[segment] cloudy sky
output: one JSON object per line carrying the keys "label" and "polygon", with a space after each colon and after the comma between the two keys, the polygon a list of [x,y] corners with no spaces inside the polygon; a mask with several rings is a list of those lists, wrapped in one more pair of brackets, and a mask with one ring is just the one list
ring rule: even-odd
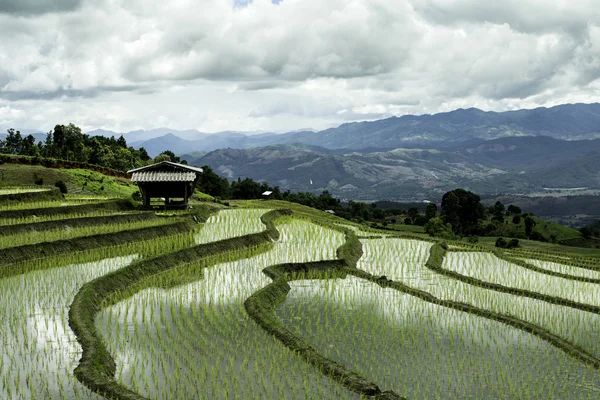
{"label": "cloudy sky", "polygon": [[99,128],[121,131],[167,126],[176,129],[198,129],[202,131],[243,130],[284,131],[310,127],[320,129],[351,121],[382,118],[393,115],[432,113],[463,107],[501,110],[600,100],[600,8],[594,0],[171,0],[0,0],[0,130],[10,127],[49,130],[56,124],[73,122],[85,131]]}

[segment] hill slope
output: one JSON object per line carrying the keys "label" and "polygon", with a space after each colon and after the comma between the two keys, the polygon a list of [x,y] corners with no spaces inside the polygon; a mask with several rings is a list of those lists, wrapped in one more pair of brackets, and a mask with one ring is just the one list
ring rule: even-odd
{"label": "hill slope", "polygon": [[458,186],[469,188],[482,195],[498,193],[526,193],[543,190],[543,188],[580,186],[600,189],[600,165],[597,161],[600,150],[600,140],[584,141],[566,141],[543,137],[514,137],[481,142],[474,142],[469,146],[440,149],[411,149],[401,148],[389,151],[365,153],[333,151],[322,148],[298,144],[294,145],[274,145],[250,149],[222,149],[208,153],[190,162],[195,165],[209,165],[220,174],[231,179],[248,177],[280,186],[284,189],[318,192],[326,189],[343,198],[366,199],[390,199],[417,200],[437,196]]}

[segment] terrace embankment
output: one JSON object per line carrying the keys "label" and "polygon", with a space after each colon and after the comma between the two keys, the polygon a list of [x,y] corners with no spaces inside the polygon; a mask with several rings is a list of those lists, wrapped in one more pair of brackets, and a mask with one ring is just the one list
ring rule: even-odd
{"label": "terrace embankment", "polygon": [[188,231],[192,228],[194,222],[178,220],[170,224],[132,230],[124,230],[119,232],[87,236],[70,239],[12,247],[0,250],[0,276],[9,276],[22,273],[21,269],[11,264],[16,264],[41,258],[69,253],[80,252],[103,247],[116,246],[126,242],[132,242],[141,241],[158,237],[164,237]]}
{"label": "terrace embankment", "polygon": [[344,232],[346,237],[345,243],[337,249],[336,255],[340,259],[301,263],[284,263],[265,268],[263,272],[274,281],[262,289],[254,293],[245,301],[244,305],[250,317],[266,331],[274,336],[288,348],[300,356],[307,362],[319,369],[323,374],[337,381],[354,392],[379,399],[403,399],[393,391],[382,391],[375,382],[370,381],[340,364],[323,356],[305,340],[291,332],[275,314],[276,307],[284,302],[291,289],[288,282],[298,279],[319,279],[342,278],[346,275],[345,269],[350,266],[354,267],[362,254],[362,247],[357,237],[352,231],[331,225],[331,228]]}
{"label": "terrace embankment", "polygon": [[58,200],[64,197],[58,188],[49,187],[45,190],[25,191],[20,193],[0,194],[0,205],[3,205],[15,203],[30,202],[39,201]]}
{"label": "terrace embankment", "polygon": [[138,213],[133,213],[117,215],[88,217],[70,218],[59,220],[41,222],[10,225],[1,227],[3,235],[13,235],[27,233],[33,233],[58,229],[65,228],[73,228],[89,226],[97,226],[111,224],[124,224],[136,222],[149,221],[157,218],[153,212],[142,212]]}
{"label": "terrace embankment", "polygon": [[9,210],[0,211],[0,219],[26,218],[36,216],[40,217],[43,216],[69,215],[80,214],[101,210],[112,211],[121,211],[134,210],[135,206],[130,201],[122,200],[111,201],[88,204],[68,206],[64,206],[41,208]]}
{"label": "terrace embankment", "polygon": [[576,309],[597,314],[600,314],[600,307],[594,305],[582,303],[556,296],[540,293],[534,291],[507,286],[491,282],[484,281],[473,277],[464,275],[457,272],[446,269],[442,267],[442,263],[447,250],[444,246],[438,244],[431,247],[431,254],[429,259],[425,266],[429,269],[435,272],[466,283],[483,288],[511,294],[526,297]]}
{"label": "terrace embankment", "polygon": [[561,263],[571,266],[596,271],[600,271],[600,259],[591,257],[577,256],[559,256],[548,253],[544,253],[537,251],[510,250],[504,252],[509,254],[510,257],[533,258],[537,260],[550,262]]}
{"label": "terrace embankment", "polygon": [[[589,354],[584,350],[536,325],[517,318],[479,308],[465,303],[440,299],[425,291],[413,288],[402,283],[387,279],[386,277],[377,277],[362,270],[350,267],[346,269],[348,274],[373,282],[384,288],[388,287],[416,297],[428,302],[442,306],[465,312],[500,322],[532,334],[544,340],[575,358],[600,370],[600,359]],[[443,270],[442,265],[446,249],[444,244],[437,244],[431,247],[429,259],[426,263],[427,267],[435,272]]]}
{"label": "terrace embankment", "polygon": [[[592,283],[596,283],[600,284],[600,279],[593,278],[582,276],[573,275],[550,270],[533,265],[525,261],[514,258],[507,255],[501,251],[492,252],[497,258],[522,267],[530,270],[536,272],[541,273],[552,276],[583,282]],[[592,270],[597,270],[595,269],[589,268]]]}
{"label": "terrace embankment", "polygon": [[115,378],[116,367],[114,360],[106,348],[95,325],[95,316],[109,303],[133,294],[131,289],[142,290],[138,283],[166,271],[203,259],[213,257],[218,254],[254,248],[279,239],[279,234],[273,222],[277,217],[290,214],[289,210],[275,210],[265,214],[261,218],[267,229],[261,232],[199,245],[153,258],[134,263],[124,268],[85,284],[76,295],[69,309],[69,323],[83,349],[81,360],[75,370],[76,378],[93,391],[106,397],[118,399],[142,399],[143,397],[118,383]]}

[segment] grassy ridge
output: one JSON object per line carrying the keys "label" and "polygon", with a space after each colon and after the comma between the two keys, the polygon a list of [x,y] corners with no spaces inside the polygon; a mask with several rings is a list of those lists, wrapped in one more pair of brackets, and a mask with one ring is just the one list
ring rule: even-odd
{"label": "grassy ridge", "polygon": [[0,194],[0,205],[8,205],[12,203],[28,202],[33,201],[57,200],[63,198],[62,194],[58,188],[50,187],[43,191],[27,192],[7,194]]}
{"label": "grassy ridge", "polygon": [[41,208],[10,210],[0,211],[0,219],[7,219],[26,218],[36,216],[40,217],[45,216],[50,216],[63,215],[67,216],[71,214],[82,214],[88,212],[92,212],[100,210],[117,211],[135,210],[135,206],[128,200],[121,200],[117,201],[112,201],[89,204]]}
{"label": "grassy ridge", "polygon": [[144,212],[140,213],[132,213],[119,215],[105,216],[83,217],[32,223],[28,223],[3,226],[2,231],[3,235],[13,235],[31,232],[39,232],[53,230],[68,227],[72,228],[90,226],[96,226],[110,224],[125,224],[131,222],[149,221],[157,218],[153,212]]}
{"label": "grassy ridge", "polygon": [[492,253],[498,258],[508,262],[536,272],[572,280],[591,283],[596,283],[600,284],[600,279],[591,278],[580,276],[567,274],[549,270],[547,269],[541,268],[526,262],[509,256],[502,251],[498,250]]}
{"label": "grassy ridge", "polygon": [[447,250],[440,244],[432,246],[430,259],[425,266],[429,269],[435,272],[466,283],[483,288],[530,298],[543,301],[550,303],[573,308],[597,314],[600,314],[600,306],[591,305],[562,298],[556,296],[548,295],[528,290],[511,287],[485,281],[461,274],[457,272],[446,269],[442,267],[443,258]]}
{"label": "grassy ridge", "polygon": [[132,230],[126,230],[119,232],[88,236],[71,239],[13,247],[0,250],[0,276],[4,277],[23,273],[19,268],[11,268],[11,264],[15,264],[40,258],[74,252],[84,251],[97,248],[109,246],[117,246],[123,242],[138,241],[158,237],[163,237],[187,231],[191,229],[192,223],[188,221],[178,221],[171,224],[155,227],[144,228]]}

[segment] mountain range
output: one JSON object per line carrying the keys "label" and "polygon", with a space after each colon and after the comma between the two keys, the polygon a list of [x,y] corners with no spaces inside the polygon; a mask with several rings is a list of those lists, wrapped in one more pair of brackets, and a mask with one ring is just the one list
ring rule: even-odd
{"label": "mountain range", "polygon": [[400,148],[388,151],[364,152],[341,152],[302,144],[290,145],[272,145],[250,149],[222,149],[207,153],[197,158],[183,156],[190,164],[210,166],[218,173],[231,179],[250,177],[295,191],[319,192],[326,190],[341,198],[370,200],[381,199],[412,201],[428,199],[438,199],[446,191],[460,187],[485,195],[504,193],[519,194],[548,191],[552,188],[575,188],[600,189],[600,139],[576,141],[566,141],[543,136],[539,137],[515,137],[496,139],[469,145],[440,149],[414,149]]}
{"label": "mountain range", "polygon": [[[228,147],[240,149],[279,144],[293,144],[298,143],[330,149],[339,149],[361,151],[384,151],[399,148],[446,148],[476,141],[484,141],[508,137],[545,136],[565,140],[600,139],[600,103],[587,104],[569,104],[546,108],[501,112],[483,111],[475,108],[463,109],[431,115],[409,115],[372,121],[349,123],[322,131],[302,130],[282,134],[266,132],[239,132],[229,131],[212,134],[191,130],[180,131],[164,128],[147,131],[136,131],[123,133],[128,143],[135,147],[144,147],[150,155],[154,156],[167,149],[177,154],[198,151],[206,152]],[[105,131],[93,131],[87,133],[118,137],[120,133]]]}
{"label": "mountain range", "polygon": [[382,199],[407,200],[438,199],[446,190],[462,187],[481,194],[527,194],[573,188],[588,193],[600,193],[600,103],[587,104],[568,104],[547,108],[501,112],[483,111],[475,108],[463,109],[431,115],[410,115],[373,121],[349,123],[321,131],[306,129],[286,133],[229,131],[211,134],[192,130],[177,130],[162,128],[121,133],[103,130],[90,131],[89,135],[124,136],[130,146],[145,148],[152,157],[166,150],[171,150],[193,165],[208,165],[220,174],[231,179],[248,177],[278,185],[283,189],[319,192],[325,189],[342,198],[372,200]]}
{"label": "mountain range", "polygon": [[195,138],[183,139],[176,132],[135,143],[146,148],[152,156],[168,148],[190,163],[196,165],[209,165],[220,174],[231,179],[248,177],[278,185],[283,189],[318,192],[326,190],[342,198],[373,200],[377,199],[410,200],[437,199],[447,190],[462,187],[484,195],[503,194],[529,194],[535,192],[551,192],[555,188],[584,188],[589,193],[600,189],[600,104],[591,104],[570,104],[547,108],[501,112],[487,112],[473,108],[432,115],[394,117],[376,121],[351,123],[322,131],[298,131],[282,134],[266,133],[250,135],[239,132],[221,135],[201,134]]}

